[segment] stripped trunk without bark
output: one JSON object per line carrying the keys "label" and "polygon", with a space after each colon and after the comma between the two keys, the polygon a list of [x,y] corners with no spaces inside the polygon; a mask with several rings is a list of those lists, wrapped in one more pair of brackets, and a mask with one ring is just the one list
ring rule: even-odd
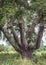
{"label": "stripped trunk without bark", "polygon": [[[35,17],[35,19],[32,21],[32,25],[30,25],[30,27],[27,32],[28,33],[28,37],[26,41],[25,32],[24,32],[24,25],[21,18],[18,22],[19,31],[20,31],[20,38],[19,39],[16,33],[15,29],[15,30],[13,25],[12,22],[11,22],[12,20],[11,20],[7,23],[7,28],[4,26],[3,27],[0,27],[0,30],[2,31],[6,38],[6,37],[10,44],[15,48],[16,51],[19,52],[22,55],[22,58],[31,59],[32,58],[32,52],[40,47],[41,40],[43,35],[43,30],[44,30],[44,18],[43,18],[43,15],[42,14],[40,18],[37,16]],[[32,35],[33,34],[36,24],[40,24],[40,26],[39,26],[39,31],[37,37],[36,43],[34,44],[34,46],[31,45]],[[7,28],[10,29],[10,30],[13,36],[9,36],[9,33],[8,33]],[[40,22],[39,21],[40,21]],[[39,23],[38,22],[39,22]]]}

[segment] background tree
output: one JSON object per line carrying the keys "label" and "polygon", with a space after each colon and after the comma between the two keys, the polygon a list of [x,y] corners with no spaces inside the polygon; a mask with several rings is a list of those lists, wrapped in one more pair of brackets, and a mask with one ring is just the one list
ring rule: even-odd
{"label": "background tree", "polygon": [[[43,35],[44,28],[46,21],[45,23],[46,19],[46,4],[45,6],[46,2],[45,0],[44,1],[42,0],[43,1],[37,0],[33,1],[35,0],[25,0],[27,1],[22,0],[18,1],[20,0],[12,0],[14,1],[10,0],[0,0],[0,29],[3,33],[5,37],[6,37],[9,42],[15,49],[17,51],[21,54],[23,58],[31,59],[32,57],[32,52],[40,47],[41,40]],[[35,34],[34,30],[35,32],[35,27],[38,26],[39,27],[38,32],[38,34]],[[33,38],[35,35],[35,40],[33,43]],[[30,22],[30,24],[27,23]],[[18,32],[19,35],[17,35]]]}

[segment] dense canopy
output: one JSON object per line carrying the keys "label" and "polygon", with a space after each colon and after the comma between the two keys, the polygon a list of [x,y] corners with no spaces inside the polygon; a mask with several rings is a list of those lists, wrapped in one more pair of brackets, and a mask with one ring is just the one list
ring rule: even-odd
{"label": "dense canopy", "polygon": [[38,13],[40,14],[43,13],[45,17],[46,15],[46,0],[41,0],[43,1],[39,0],[25,0],[27,1],[22,0],[18,1],[20,0],[0,0],[0,24],[4,23],[7,19],[8,21],[8,18],[12,16],[13,17],[18,18],[22,16],[23,18],[23,16],[27,17],[28,20],[31,20],[31,16],[32,18],[34,13],[35,13],[39,14]]}

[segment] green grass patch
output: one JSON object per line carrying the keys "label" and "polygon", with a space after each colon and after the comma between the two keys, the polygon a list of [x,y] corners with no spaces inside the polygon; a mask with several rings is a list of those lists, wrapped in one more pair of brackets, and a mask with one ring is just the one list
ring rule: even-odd
{"label": "green grass patch", "polygon": [[0,65],[46,65],[46,51],[41,51],[43,52],[35,52],[33,55],[33,59],[31,60],[29,60],[23,59],[23,61],[20,54],[16,52],[1,52],[0,55]]}

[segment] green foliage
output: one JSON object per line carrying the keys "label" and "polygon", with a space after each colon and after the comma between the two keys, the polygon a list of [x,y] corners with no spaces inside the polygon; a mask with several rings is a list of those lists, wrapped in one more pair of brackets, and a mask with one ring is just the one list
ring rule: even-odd
{"label": "green foliage", "polygon": [[32,60],[28,60],[24,59],[22,60],[20,55],[16,52],[11,52],[13,53],[10,52],[6,53],[8,52],[4,52],[0,53],[0,65],[46,65],[46,57],[45,59],[46,55],[46,51],[41,51],[43,52],[34,52],[36,53],[32,55],[34,56]]}
{"label": "green foliage", "polygon": [[32,4],[32,8],[34,8],[34,9],[37,13],[41,15],[42,12],[45,17],[46,15],[46,0],[35,0]]}
{"label": "green foliage", "polygon": [[0,52],[3,51],[5,51],[5,47],[2,43],[2,45],[0,45]]}
{"label": "green foliage", "polygon": [[10,45],[11,46],[6,46],[2,44],[0,46],[0,52],[5,52],[3,51],[8,52],[15,52],[15,49]]}
{"label": "green foliage", "polygon": [[20,59],[20,55],[16,52],[0,52],[0,60],[4,60],[15,59]]}
{"label": "green foliage", "polygon": [[42,56],[45,60],[46,58],[46,53],[45,52],[43,53],[42,51]]}
{"label": "green foliage", "polygon": [[46,60],[46,51],[35,51],[33,54],[33,61],[36,63],[38,63],[38,61]]}
{"label": "green foliage", "polygon": [[15,51],[15,49],[11,46],[8,47],[8,52],[13,51]]}
{"label": "green foliage", "polygon": [[[9,52],[10,48],[8,48],[8,46],[6,46],[4,44],[0,44],[0,52]],[[11,49],[14,49],[11,47]],[[12,50],[13,51],[13,50]]]}
{"label": "green foliage", "polygon": [[[31,0],[30,6],[32,4],[32,6],[31,6],[33,9],[31,9],[29,10],[29,9],[25,8],[25,6],[23,6],[24,5],[24,3],[26,4],[26,1],[23,1],[24,3],[21,2],[21,1],[17,0],[16,2],[15,0],[0,0],[0,25],[5,24],[5,22],[10,18],[10,16],[14,16],[15,18],[17,18],[17,19],[21,17],[25,16],[25,18],[27,19],[26,21],[28,21],[28,22],[31,21],[32,17],[34,13],[38,13],[41,14],[43,12],[43,13],[46,16],[46,0]],[[15,15],[15,16],[14,16]]]}
{"label": "green foliage", "polygon": [[46,46],[42,46],[36,51],[46,51]]}
{"label": "green foliage", "polygon": [[14,15],[16,19],[17,18],[21,17],[24,13],[24,9],[22,8],[18,5],[16,3],[14,0],[0,0],[0,25],[5,24],[11,16],[13,17]]}

